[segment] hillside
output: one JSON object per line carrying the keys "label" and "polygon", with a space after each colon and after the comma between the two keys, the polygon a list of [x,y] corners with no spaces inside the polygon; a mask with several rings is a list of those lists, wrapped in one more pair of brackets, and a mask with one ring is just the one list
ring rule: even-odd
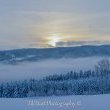
{"label": "hillside", "polygon": [[110,56],[110,45],[93,46],[86,45],[86,46],[69,47],[64,47],[52,48],[40,49],[34,48],[24,49],[20,49],[10,50],[0,51],[0,62],[11,63],[17,62],[30,61],[37,61],[47,59],[65,58],[77,58],[84,57],[101,56]]}

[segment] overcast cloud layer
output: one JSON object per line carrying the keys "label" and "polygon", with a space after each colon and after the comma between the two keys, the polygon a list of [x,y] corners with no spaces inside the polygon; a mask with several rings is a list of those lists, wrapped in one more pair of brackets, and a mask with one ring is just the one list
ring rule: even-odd
{"label": "overcast cloud layer", "polygon": [[[53,46],[48,42],[54,42],[57,44],[61,44],[62,41],[63,45],[63,46],[68,44],[67,42],[74,42],[78,43],[78,42],[83,44],[89,42],[110,42],[110,0],[0,0],[0,49],[22,48],[25,47],[48,47]],[[58,36],[59,40],[55,42],[53,37],[55,37],[54,35]]]}

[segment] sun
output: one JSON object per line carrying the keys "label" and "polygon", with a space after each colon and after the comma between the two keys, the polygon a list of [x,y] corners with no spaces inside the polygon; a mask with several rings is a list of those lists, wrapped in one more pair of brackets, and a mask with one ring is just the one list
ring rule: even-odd
{"label": "sun", "polygon": [[53,35],[49,37],[49,41],[48,44],[54,47],[56,47],[56,43],[60,41],[60,37],[57,35]]}

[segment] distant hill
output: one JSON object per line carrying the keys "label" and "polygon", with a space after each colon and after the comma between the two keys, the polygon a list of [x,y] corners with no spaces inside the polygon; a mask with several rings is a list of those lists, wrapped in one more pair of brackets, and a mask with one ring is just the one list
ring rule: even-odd
{"label": "distant hill", "polygon": [[65,58],[74,58],[83,57],[100,56],[110,56],[110,45],[105,45],[97,46],[88,45],[84,46],[70,47],[65,47],[49,48],[42,49],[34,48],[20,49],[10,50],[0,51],[0,62],[14,62],[31,61],[37,61],[47,59]]}

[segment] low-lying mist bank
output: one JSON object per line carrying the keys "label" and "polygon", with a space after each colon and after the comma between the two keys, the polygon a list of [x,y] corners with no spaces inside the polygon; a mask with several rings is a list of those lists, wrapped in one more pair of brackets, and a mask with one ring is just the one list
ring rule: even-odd
{"label": "low-lying mist bank", "polygon": [[[86,58],[79,58],[73,59],[69,58],[65,59],[67,58],[57,59],[50,59],[37,62],[25,62],[14,65],[6,64],[0,64],[0,82],[5,81],[18,80],[34,78],[38,79],[48,75],[57,74],[61,74],[65,73],[64,74],[72,70],[73,71],[78,71],[83,70],[94,69],[94,65],[98,63],[97,62],[101,60],[102,59],[106,58],[107,57],[88,57]],[[106,59],[110,59],[110,58],[108,58]]]}

